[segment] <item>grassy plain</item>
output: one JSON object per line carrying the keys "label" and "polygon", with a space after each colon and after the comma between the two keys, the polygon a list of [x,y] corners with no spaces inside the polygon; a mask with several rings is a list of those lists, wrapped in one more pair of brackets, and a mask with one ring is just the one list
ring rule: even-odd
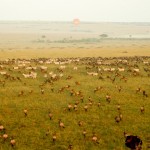
{"label": "grassy plain", "polygon": [[26,44],[21,43],[21,46],[17,46],[14,42],[14,45],[10,46],[9,44],[2,48],[1,47],[0,54],[0,59],[13,58],[40,58],[45,57],[45,58],[70,57],[115,57],[136,56],[150,56],[150,41],[149,39],[145,40],[137,39],[101,39],[100,42],[93,42],[89,43],[83,42],[79,43],[77,42],[67,43],[69,42],[63,43],[49,43],[51,44],[45,43],[24,43]]}
{"label": "grassy plain", "polygon": [[[69,144],[73,145],[73,150],[123,150],[125,149],[123,132],[125,131],[132,134],[140,136],[143,141],[143,149],[146,150],[147,144],[147,138],[149,137],[150,130],[149,126],[150,122],[150,112],[149,108],[150,104],[149,98],[143,97],[142,93],[135,93],[136,89],[140,86],[144,90],[150,95],[149,91],[150,87],[150,79],[143,69],[144,65],[140,62],[138,64],[141,71],[140,75],[136,77],[127,72],[121,73],[121,75],[127,77],[127,83],[117,78],[113,84],[107,76],[114,77],[116,73],[103,73],[104,80],[101,80],[96,77],[88,76],[85,67],[82,63],[65,65],[67,66],[64,72],[64,77],[53,83],[48,83],[41,86],[44,82],[46,80],[40,70],[37,71],[38,75],[37,79],[24,79],[21,73],[25,71],[22,69],[11,72],[9,69],[16,65],[8,66],[7,65],[5,70],[14,77],[20,77],[22,81],[7,79],[0,75],[0,80],[5,81],[5,85],[3,88],[3,84],[0,84],[0,99],[1,103],[0,108],[0,124],[4,126],[9,137],[15,138],[16,144],[14,148],[11,148],[8,138],[5,143],[1,137],[0,142],[0,149],[3,150],[13,149],[24,150],[36,150],[36,149],[40,150],[52,149],[50,150],[68,149]],[[83,104],[80,100],[80,97],[76,96],[70,96],[70,90],[73,89],[77,92],[82,91],[84,98]],[[116,123],[114,118],[118,115],[117,107],[118,103],[121,107],[121,111],[123,118],[121,122]],[[53,64],[48,65],[48,72],[52,71],[58,75],[57,67],[59,66]],[[79,101],[77,112],[74,110],[68,111],[68,103],[73,105]],[[98,138],[99,144],[94,143],[92,140],[93,132],[95,132]],[[65,129],[60,129],[58,122],[60,118],[65,125]],[[112,99],[110,103],[107,102],[105,97],[108,92],[111,95]],[[59,94],[58,90],[70,84],[70,89],[66,89]],[[104,88],[100,91],[94,93],[94,89],[100,86]],[[56,131],[57,139],[53,144],[52,137]],[[123,90],[119,93],[115,85],[121,86]],[[28,110],[28,115],[26,118],[23,112],[24,108]],[[48,115],[51,110],[54,119],[50,120]],[[141,105],[145,107],[145,112],[142,114],[140,110]],[[91,96],[93,103],[90,107],[88,99]],[[82,133],[85,129],[87,133],[85,140]],[[86,113],[83,106],[88,105],[88,110]],[[83,122],[83,127],[78,125],[79,120]],[[73,77],[71,80],[65,80],[69,75]],[[78,66],[78,71],[73,70],[73,66]],[[17,96],[21,91],[25,91],[22,96]],[[41,87],[45,90],[43,95],[40,91]],[[76,81],[80,82],[80,86],[75,84]],[[98,107],[98,102],[100,102],[102,106]],[[53,93],[50,88],[55,88]],[[4,135],[0,130],[0,136]],[[32,89],[33,93],[29,94]],[[100,66],[104,68],[108,66]],[[47,137],[46,134],[49,129]],[[20,57],[22,55],[16,55]],[[35,67],[35,64],[31,65]],[[93,71],[97,71],[94,68]],[[65,107],[67,111],[64,111]]]}
{"label": "grassy plain", "polygon": [[[5,142],[2,137],[5,131],[0,131],[0,150],[69,150],[68,147],[71,143],[73,150],[128,150],[125,146],[125,139],[123,133],[124,131],[140,137],[143,142],[143,150],[147,150],[148,142],[148,138],[150,138],[150,99],[150,78],[144,68],[149,69],[149,66],[144,65],[142,61],[134,62],[136,56],[150,56],[150,39],[123,39],[115,38],[101,39],[98,37],[105,29],[109,29],[109,34],[114,33],[110,36],[120,36],[118,30],[121,32],[121,36],[126,35],[128,38],[128,33],[137,34],[135,33],[147,34],[149,26],[143,26],[131,25],[132,29],[125,25],[113,24],[115,30],[111,30],[110,25],[102,24],[101,28],[97,25],[83,24],[81,27],[80,35],[74,33],[74,30],[80,30],[71,25],[63,24],[65,34],[66,40],[63,39],[64,33],[60,34],[44,34],[51,31],[51,29],[44,31],[49,28],[49,24],[43,27],[40,31],[38,25],[27,26],[20,27],[19,24],[8,24],[7,31],[4,22],[1,26],[0,35],[1,39],[0,44],[0,64],[3,60],[16,58],[25,59],[49,58],[92,57],[134,57],[134,60],[129,60],[129,64],[136,65],[130,69],[138,66],[140,70],[140,74],[135,76],[130,72],[126,72],[130,68],[122,63],[117,66],[98,65],[100,68],[111,67],[117,68],[120,67],[125,67],[125,72],[120,73],[120,77],[116,77],[114,84],[110,79],[115,78],[115,72],[103,72],[96,76],[88,76],[85,67],[90,65],[84,64],[87,61],[82,61],[78,63],[67,64],[63,74],[65,75],[57,81],[44,84],[47,79],[43,77],[45,73],[40,72],[39,66],[43,65],[48,67],[48,73],[52,71],[58,75],[58,65],[51,64],[47,65],[43,64],[32,63],[26,66],[37,66],[37,79],[25,79],[22,74],[26,69],[12,70],[17,64],[8,65],[3,63],[4,68],[0,71],[5,71],[12,77],[8,78],[0,74],[0,124],[6,128],[5,133],[8,134],[8,138]],[[76,92],[82,91],[84,99],[82,103],[79,96],[71,96],[70,92],[72,89]],[[118,103],[121,108],[122,120],[118,123],[115,122],[115,118],[119,113],[117,109]],[[73,109],[69,112],[68,108],[68,104],[73,105],[78,102],[77,111]],[[136,93],[138,87],[146,91],[148,97],[143,96],[142,92]],[[66,127],[64,129],[60,129],[58,121],[60,118]],[[93,131],[98,139],[98,144],[92,141]],[[10,142],[10,138],[16,139],[16,145],[11,147]],[[106,100],[106,94],[112,95],[110,104]],[[58,139],[53,143],[52,137],[55,132]],[[63,87],[65,87],[70,84],[70,88],[65,88],[63,92],[57,92]],[[103,89],[94,93],[95,87],[103,87]],[[140,110],[141,106],[145,106],[145,112],[142,114]],[[59,32],[60,27],[54,24],[53,28]],[[127,78],[127,83],[119,79],[124,76]],[[49,111],[54,115],[51,121],[49,118]],[[28,115],[25,117],[23,110],[28,109]],[[123,88],[119,94],[116,85]],[[85,105],[89,106],[86,113],[84,109]],[[74,41],[70,42],[70,38],[73,34]],[[83,121],[83,126],[78,125],[79,121]],[[84,139],[83,132],[85,129],[87,133]],[[66,80],[67,76],[72,76],[72,79]],[[74,65],[78,67],[78,70],[73,70]],[[24,95],[17,96],[22,90]],[[68,33],[68,26],[71,27],[71,32]],[[41,88],[44,88],[44,94],[41,94]],[[89,104],[89,96],[92,100],[92,104]],[[77,80],[81,85],[74,84]],[[42,35],[46,35],[46,38],[42,39]],[[22,27],[26,30],[22,33]],[[91,71],[97,71],[95,67]],[[103,77],[103,80],[99,79],[99,76]],[[150,62],[149,58],[144,61]],[[18,77],[22,80],[20,81],[16,78]],[[29,32],[34,31],[33,35]],[[100,107],[97,106],[100,101]],[[108,61],[113,62],[109,58]]]}

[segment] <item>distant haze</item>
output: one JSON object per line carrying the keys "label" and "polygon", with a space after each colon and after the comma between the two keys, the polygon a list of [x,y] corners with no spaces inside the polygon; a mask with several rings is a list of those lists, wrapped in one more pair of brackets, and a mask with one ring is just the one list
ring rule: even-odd
{"label": "distant haze", "polygon": [[33,20],[44,21],[42,20],[49,21],[71,21],[75,18],[79,18],[81,21],[96,22],[103,22],[101,21],[110,22],[150,22],[150,0],[0,0],[0,20],[30,20],[35,21]]}

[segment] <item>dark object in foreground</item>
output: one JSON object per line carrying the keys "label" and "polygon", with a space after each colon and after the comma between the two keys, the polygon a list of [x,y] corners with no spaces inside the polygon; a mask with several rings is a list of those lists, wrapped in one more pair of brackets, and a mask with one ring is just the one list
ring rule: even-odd
{"label": "dark object in foreground", "polygon": [[125,145],[132,150],[141,150],[142,148],[142,141],[138,136],[128,135],[126,136]]}

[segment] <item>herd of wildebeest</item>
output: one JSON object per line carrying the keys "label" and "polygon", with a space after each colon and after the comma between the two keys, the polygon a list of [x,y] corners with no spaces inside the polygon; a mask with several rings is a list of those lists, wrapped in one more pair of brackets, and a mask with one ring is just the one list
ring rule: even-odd
{"label": "herd of wildebeest", "polygon": [[[69,104],[64,108],[63,107],[63,112],[77,112],[83,109],[82,113],[86,113],[94,106],[100,108],[102,104],[100,100],[96,101],[92,97],[92,95],[88,95],[89,98],[85,97],[84,90],[78,90],[73,87],[72,84],[68,84],[68,83],[73,81],[75,86],[80,87],[84,82],[74,78],[74,74],[83,75],[85,79],[86,77],[97,80],[102,82],[107,81],[115,86],[116,92],[120,93],[124,90],[123,86],[117,84],[118,82],[123,83],[128,83],[128,78],[145,77],[149,80],[150,78],[150,57],[146,56],[140,57],[137,56],[133,57],[111,57],[107,58],[101,57],[94,57],[72,58],[49,58],[27,59],[8,59],[0,61],[0,89],[7,87],[7,83],[14,82],[20,82],[23,86],[27,85],[26,81],[32,80],[32,84],[36,80],[40,80],[41,82],[38,86],[41,97],[48,91],[44,90],[46,85],[50,85],[50,92],[56,93],[56,95],[67,91],[70,97],[75,97],[76,100]],[[142,149],[142,140],[136,135],[128,134],[125,130],[124,134],[125,138],[125,144],[128,148],[138,150]],[[8,127],[3,125],[0,119],[0,138],[2,139],[0,145],[4,142],[10,142],[10,145],[15,148],[17,141],[13,135],[9,135],[7,131]],[[83,119],[77,122],[78,126],[82,128],[80,133],[83,135],[83,139],[87,138],[92,142],[96,144],[100,144],[100,139],[98,133],[93,132],[88,138],[88,133]],[[142,83],[135,88],[135,94],[141,94],[145,99],[149,100],[149,91],[141,87]],[[116,107],[118,115],[113,118],[117,125],[121,122],[123,118],[122,109],[120,103]],[[105,95],[105,100],[108,105],[113,101],[113,96],[107,91]],[[89,90],[93,90],[93,94],[97,93],[100,91],[102,92],[107,88],[101,85]],[[58,122],[58,126],[61,130],[65,130],[65,123],[62,118],[57,118]],[[52,142],[56,143],[58,138],[57,135],[57,131],[53,131],[51,138]],[[63,80],[64,84],[66,80],[67,85],[55,89],[55,84],[60,82],[58,81]],[[26,95],[26,91],[21,89],[17,95],[18,99]],[[48,111],[47,115],[52,122],[54,117],[55,119],[55,114],[53,114],[53,111]],[[28,108],[24,108],[23,113],[27,119],[29,112]],[[139,108],[139,112],[142,114],[146,112],[144,105]],[[71,142],[68,146],[68,150],[73,150],[74,146]],[[28,92],[32,95],[34,92],[34,88]],[[48,131],[44,134],[49,135]],[[90,82],[88,79],[86,82]],[[65,70],[69,69],[69,71]]]}

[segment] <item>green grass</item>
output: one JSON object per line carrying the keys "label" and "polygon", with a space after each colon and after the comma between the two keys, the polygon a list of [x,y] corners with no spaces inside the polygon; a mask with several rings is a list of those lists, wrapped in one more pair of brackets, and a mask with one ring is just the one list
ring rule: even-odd
{"label": "green grass", "polygon": [[[8,73],[15,77],[19,76],[22,80],[21,82],[17,80],[14,81],[9,79],[7,80],[2,76],[0,74],[0,81],[4,80],[6,81],[5,88],[0,83],[0,122],[6,129],[6,133],[8,134],[9,138],[13,136],[16,140],[16,144],[14,148],[11,147],[10,143],[10,139],[8,139],[4,142],[2,138],[0,138],[0,150],[9,150],[14,149],[19,150],[67,150],[70,143],[73,145],[73,150],[125,150],[127,149],[124,144],[125,140],[123,133],[125,131],[139,136],[143,141],[143,149],[146,150],[147,143],[146,138],[150,137],[150,130],[149,126],[150,122],[150,109],[149,111],[150,104],[149,97],[145,99],[141,93],[135,93],[136,88],[139,86],[147,92],[150,97],[150,79],[144,71],[143,68],[143,64],[139,63],[139,65],[142,69],[140,75],[135,77],[126,72],[121,74],[126,76],[128,79],[127,83],[117,78],[116,82],[112,83],[106,76],[108,75],[113,77],[115,73],[102,73],[105,80],[101,80],[96,77],[91,77],[86,74],[85,65],[79,63],[77,72],[73,70],[73,64],[68,65],[64,73],[64,77],[52,84],[48,83],[42,87],[46,93],[41,94],[39,85],[43,83],[45,79],[42,74],[38,69],[38,75],[37,79],[24,79],[19,71],[10,72]],[[118,113],[116,106],[120,103],[123,119],[120,123],[116,123],[114,118]],[[84,102],[82,103],[79,96],[70,96],[70,89],[77,91],[81,90],[84,97]],[[79,101],[78,110],[64,111],[67,107],[69,103],[73,104],[77,101]],[[84,107],[88,102],[89,95],[93,101],[93,105],[89,107],[87,112],[84,111]],[[48,66],[48,72],[53,71],[57,73],[57,66],[50,64]],[[95,132],[98,138],[99,144],[93,143],[92,139],[93,132]],[[109,105],[107,101],[106,103],[105,97],[108,92],[113,97]],[[58,119],[62,119],[66,129],[60,129],[58,123]],[[63,93],[58,93],[59,89],[68,85],[72,86],[68,89],[65,89]],[[95,93],[92,91],[98,86],[101,86],[105,88]],[[52,140],[52,136],[55,131],[58,138],[54,144]],[[82,133],[85,128],[88,134],[84,140]],[[123,87],[122,91],[119,93],[115,86],[117,85]],[[145,107],[145,111],[142,115],[139,108],[144,105]],[[26,107],[29,116],[25,117],[23,111]],[[50,110],[53,114],[53,118],[51,121],[48,116]],[[24,95],[18,97],[18,93],[22,90],[24,91]],[[74,77],[70,80],[66,80],[67,75],[71,75]],[[78,123],[79,121],[83,121],[83,126],[79,128]],[[75,85],[75,81],[81,82],[81,85]],[[98,107],[97,104],[100,100],[102,106]],[[46,133],[49,128],[49,135],[46,137]],[[28,94],[30,90],[34,90],[32,94]],[[0,131],[0,136],[2,136],[4,132]],[[54,92],[50,91],[53,86]],[[12,66],[6,66],[7,69]],[[23,73],[23,69],[19,70]]]}

